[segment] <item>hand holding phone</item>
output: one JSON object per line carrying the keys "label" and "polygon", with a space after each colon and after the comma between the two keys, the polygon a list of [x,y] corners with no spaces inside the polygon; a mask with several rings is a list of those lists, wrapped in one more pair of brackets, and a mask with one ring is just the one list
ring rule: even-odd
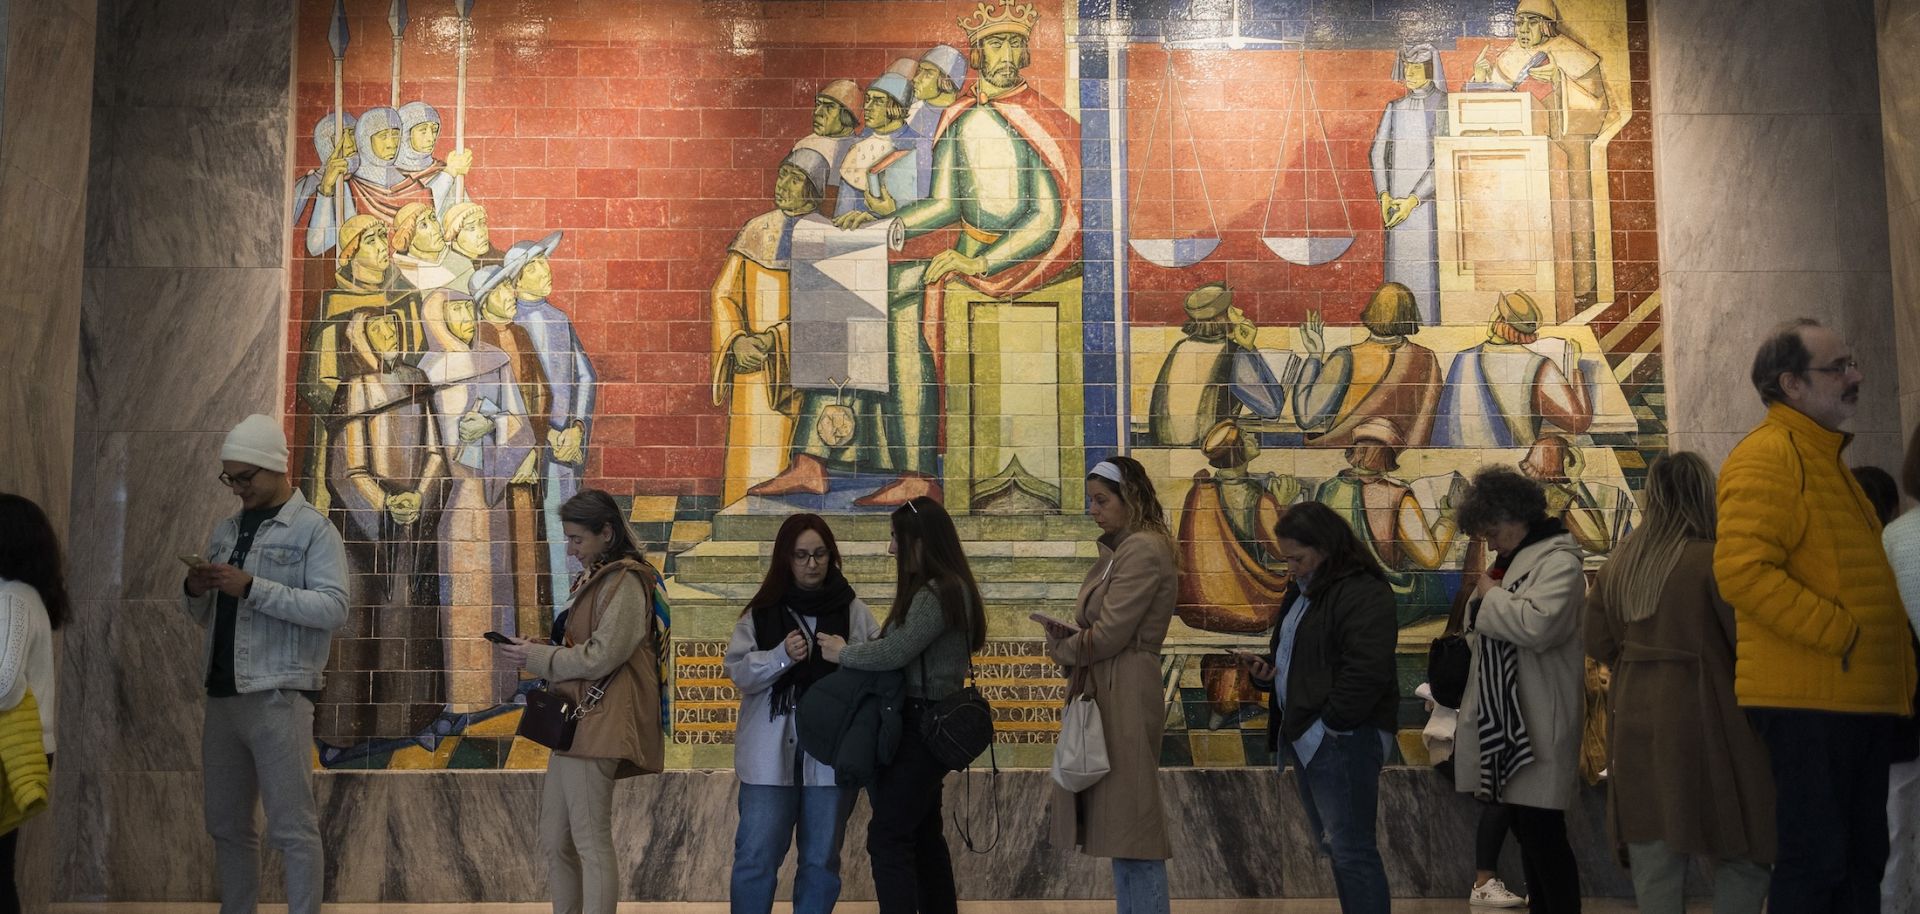
{"label": "hand holding phone", "polygon": [[204,557],[197,553],[185,553],[177,556],[178,559],[189,568],[192,568],[208,564],[208,562]]}
{"label": "hand holding phone", "polygon": [[503,645],[511,644],[515,643],[513,639],[500,632],[491,630],[483,633],[482,637],[491,642]]}
{"label": "hand holding phone", "polygon": [[1049,636],[1065,638],[1081,630],[1077,625],[1051,616],[1045,613],[1036,611],[1030,614],[1029,619],[1045,627]]}

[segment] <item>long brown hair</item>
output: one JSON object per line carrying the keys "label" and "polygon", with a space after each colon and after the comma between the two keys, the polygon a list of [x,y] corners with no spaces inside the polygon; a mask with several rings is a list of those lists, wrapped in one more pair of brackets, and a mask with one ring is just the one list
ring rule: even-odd
{"label": "long brown hair", "polygon": [[603,561],[613,561],[622,558],[630,558],[649,566],[644,550],[610,493],[592,488],[582,490],[561,505],[557,513],[562,522],[577,524],[597,533],[611,527],[612,541],[603,557]]}
{"label": "long brown hair", "polygon": [[1133,458],[1125,456],[1113,456],[1104,460],[1120,470],[1124,481],[1117,485],[1106,477],[1089,474],[1088,481],[1101,484],[1116,495],[1128,509],[1130,531],[1149,530],[1171,538],[1171,532],[1152,480],[1143,465]]}
{"label": "long brown hair", "polygon": [[1324,556],[1320,568],[1312,575],[1313,597],[1334,581],[1354,572],[1385,582],[1386,573],[1372,553],[1358,538],[1351,525],[1331,508],[1321,502],[1309,501],[1287,507],[1277,522],[1274,533],[1277,538],[1288,539],[1320,552]]}
{"label": "long brown hair", "polygon": [[785,519],[775,537],[770,565],[759,589],[742,610],[743,617],[762,607],[782,601],[795,584],[792,561],[798,537],[809,530],[820,535],[828,552],[828,565],[830,569],[840,569],[842,560],[835,537],[824,518],[815,513],[796,513]]}
{"label": "long brown hair", "polygon": [[890,631],[904,622],[913,597],[923,588],[931,586],[938,597],[947,627],[966,630],[971,651],[979,651],[986,643],[986,621],[979,588],[964,552],[953,519],[939,502],[923,495],[909,501],[892,512],[891,523],[896,555],[896,594],[883,628]]}
{"label": "long brown hair", "polygon": [[1657,610],[1662,592],[1688,540],[1716,540],[1716,483],[1712,469],[1699,454],[1680,450],[1656,458],[1650,466],[1645,487],[1646,506],[1641,525],[1622,539],[1609,561],[1602,596],[1609,611],[1630,624],[1651,617]]}

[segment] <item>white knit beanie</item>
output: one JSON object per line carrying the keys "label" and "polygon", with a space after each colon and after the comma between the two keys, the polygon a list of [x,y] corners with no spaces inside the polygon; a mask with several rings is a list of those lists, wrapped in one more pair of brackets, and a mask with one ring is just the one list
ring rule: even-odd
{"label": "white knit beanie", "polygon": [[252,414],[245,418],[228,433],[221,450],[221,459],[245,463],[276,473],[287,472],[289,450],[284,433],[279,422],[263,414]]}

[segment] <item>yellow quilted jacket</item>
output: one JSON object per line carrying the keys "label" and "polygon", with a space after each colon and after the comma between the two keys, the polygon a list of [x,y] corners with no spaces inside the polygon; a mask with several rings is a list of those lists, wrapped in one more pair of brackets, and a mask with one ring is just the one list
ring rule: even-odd
{"label": "yellow quilted jacket", "polygon": [[46,809],[49,795],[49,775],[37,702],[28,690],[17,707],[0,713],[0,805],[0,835],[19,827],[26,819]]}
{"label": "yellow quilted jacket", "polygon": [[1736,446],[1722,467],[1718,493],[1718,536],[1713,565],[1719,589],[1736,612],[1736,695],[1741,706],[1909,715],[1916,674],[1905,613],[1881,541],[1881,526],[1871,505],[1841,457],[1850,436],[1826,429],[1789,406],[1774,404],[1761,424]]}

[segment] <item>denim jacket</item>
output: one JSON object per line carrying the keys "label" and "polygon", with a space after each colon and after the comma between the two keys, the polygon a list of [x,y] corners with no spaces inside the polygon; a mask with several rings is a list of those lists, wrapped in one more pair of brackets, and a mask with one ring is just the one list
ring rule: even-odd
{"label": "denim jacket", "polygon": [[[275,689],[319,690],[329,654],[332,632],[347,622],[347,569],[344,545],[338,530],[296,490],[275,516],[261,523],[246,557],[245,570],[254,577],[248,596],[239,601],[235,622],[234,675],[236,689],[242,694]],[[182,608],[205,629],[202,670],[207,669],[213,645],[218,590],[209,590],[198,598],[183,593]],[[224,519],[213,532],[204,555],[212,562],[225,562],[238,540],[239,514]]]}

